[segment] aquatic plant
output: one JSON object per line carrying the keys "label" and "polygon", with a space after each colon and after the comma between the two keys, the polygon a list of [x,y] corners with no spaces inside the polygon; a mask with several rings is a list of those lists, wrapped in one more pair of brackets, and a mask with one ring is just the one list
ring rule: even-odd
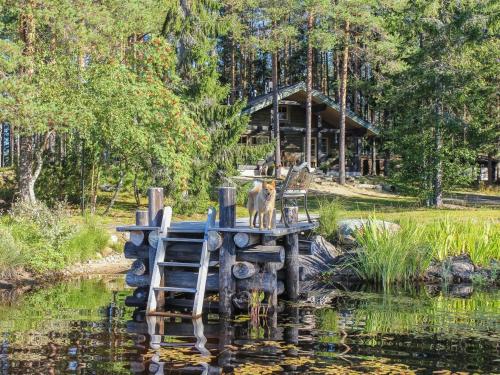
{"label": "aquatic plant", "polygon": [[400,230],[395,233],[376,225],[375,218],[370,218],[364,228],[356,233],[356,239],[361,248],[351,266],[361,278],[379,283],[387,290],[392,283],[403,283],[421,276],[431,261],[431,249],[427,243],[422,240],[425,228],[411,221],[403,223]]}
{"label": "aquatic plant", "polygon": [[441,261],[450,256],[454,256],[464,254],[468,254],[471,258],[474,264],[486,266],[494,259],[500,259],[500,224],[489,221],[479,223],[472,220],[458,221],[452,221],[447,215],[446,217],[427,225],[425,229],[425,237],[432,249],[433,256],[437,259]]}

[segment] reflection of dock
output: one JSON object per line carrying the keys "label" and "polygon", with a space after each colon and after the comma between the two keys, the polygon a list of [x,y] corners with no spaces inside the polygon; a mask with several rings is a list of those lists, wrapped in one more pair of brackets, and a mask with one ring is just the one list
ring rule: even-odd
{"label": "reflection of dock", "polygon": [[169,318],[150,316],[139,322],[131,321],[127,322],[127,332],[137,337],[136,346],[143,353],[148,353],[142,355],[143,361],[131,364],[131,373],[160,375],[167,374],[212,374],[231,373],[235,367],[247,364],[250,357],[253,361],[279,365],[285,354],[288,358],[298,357],[300,353],[305,354],[298,349],[299,340],[303,340],[299,334],[299,309],[294,307],[288,307],[284,313],[287,317],[286,326],[277,326],[275,317],[261,317],[256,327],[251,321],[237,323],[229,320],[209,320],[205,318],[192,319]]}

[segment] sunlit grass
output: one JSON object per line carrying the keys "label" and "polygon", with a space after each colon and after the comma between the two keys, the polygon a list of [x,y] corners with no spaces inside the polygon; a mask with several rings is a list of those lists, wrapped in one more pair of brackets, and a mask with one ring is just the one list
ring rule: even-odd
{"label": "sunlit grass", "polygon": [[450,256],[468,254],[476,265],[489,266],[491,261],[500,259],[500,223],[492,221],[454,220],[447,216],[433,222],[422,223],[412,219],[400,220],[401,229],[394,233],[375,224],[375,216],[372,216],[364,227],[355,235],[360,248],[358,255],[350,265],[363,280],[367,280],[382,284],[385,289],[389,289],[392,284],[403,283],[421,278],[432,260],[443,260]]}

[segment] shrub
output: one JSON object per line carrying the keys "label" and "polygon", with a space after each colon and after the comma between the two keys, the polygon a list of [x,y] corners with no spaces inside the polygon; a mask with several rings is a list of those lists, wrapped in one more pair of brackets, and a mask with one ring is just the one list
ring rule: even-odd
{"label": "shrub", "polygon": [[75,233],[69,237],[66,241],[61,244],[61,254],[62,252],[66,264],[85,261],[95,257],[95,255],[105,248],[109,240],[109,236],[107,232],[97,226],[94,220],[87,218],[85,224]]}
{"label": "shrub", "polygon": [[361,248],[356,259],[351,266],[364,280],[371,280],[382,285],[387,290],[392,283],[403,283],[421,276],[430,263],[432,255],[430,246],[422,241],[424,228],[410,221],[403,224],[398,232],[393,233],[386,229],[381,228],[374,223],[374,219],[369,219],[368,224],[356,234],[356,238]]}
{"label": "shrub", "polygon": [[329,199],[318,199],[319,226],[316,232],[328,240],[333,241],[336,235],[338,225],[338,221],[341,213],[343,209],[341,202],[337,199]]}
{"label": "shrub", "polygon": [[[86,220],[84,224],[80,225],[71,224],[68,219],[67,214],[61,207],[51,210],[41,203],[31,204],[18,202],[12,208],[8,217],[3,220],[3,231],[0,235],[2,239],[0,246],[0,269],[2,263],[8,264],[9,269],[13,267],[14,263],[21,266],[30,271],[37,273],[42,273],[55,270],[59,270],[72,263],[87,260],[93,257],[106,246],[109,238],[108,234],[97,226],[93,220]],[[2,252],[8,252],[13,257],[2,261]],[[11,249],[17,249],[17,254]]]}
{"label": "shrub", "polygon": [[11,234],[6,228],[0,227],[0,275],[4,275],[22,264],[21,248],[17,245],[15,240]]}

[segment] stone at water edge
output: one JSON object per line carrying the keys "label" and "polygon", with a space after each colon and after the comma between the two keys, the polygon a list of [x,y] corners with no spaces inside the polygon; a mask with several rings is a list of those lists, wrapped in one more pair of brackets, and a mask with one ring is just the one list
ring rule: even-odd
{"label": "stone at water edge", "polygon": [[347,219],[339,221],[337,234],[339,242],[344,245],[356,245],[355,235],[357,231],[365,227],[370,223],[375,225],[381,230],[386,230],[390,233],[395,233],[400,230],[400,226],[398,224],[386,221],[380,220],[356,219]]}
{"label": "stone at water edge", "polygon": [[114,250],[112,249],[113,248],[108,247],[104,248],[101,252],[102,256],[105,257],[106,257],[114,253]]}

